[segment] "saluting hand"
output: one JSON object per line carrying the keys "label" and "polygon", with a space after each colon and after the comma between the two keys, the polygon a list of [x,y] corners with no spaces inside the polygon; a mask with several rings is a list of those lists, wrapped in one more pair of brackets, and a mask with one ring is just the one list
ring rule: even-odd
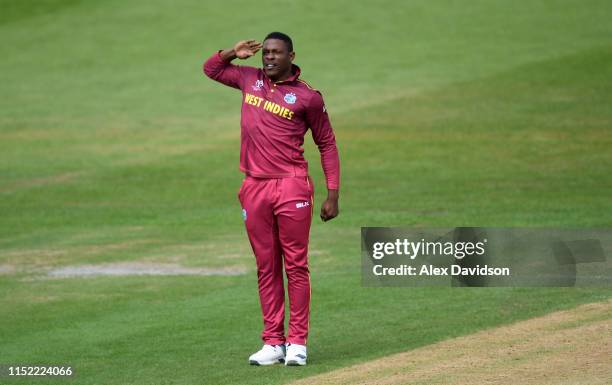
{"label": "saluting hand", "polygon": [[237,58],[242,59],[246,59],[252,56],[259,51],[262,47],[262,43],[255,40],[243,40],[236,43],[233,49],[235,54]]}

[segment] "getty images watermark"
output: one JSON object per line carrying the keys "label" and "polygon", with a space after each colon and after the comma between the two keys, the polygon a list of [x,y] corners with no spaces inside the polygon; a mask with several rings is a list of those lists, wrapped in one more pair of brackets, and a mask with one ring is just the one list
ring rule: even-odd
{"label": "getty images watermark", "polygon": [[[372,258],[378,260],[390,255],[404,256],[413,261],[418,256],[423,257],[437,255],[451,256],[458,260],[472,256],[483,256],[488,239],[484,239],[480,242],[454,242],[428,241],[424,239],[414,242],[406,238],[398,239],[393,242],[375,242],[372,246]],[[441,267],[430,264],[423,264],[418,268],[412,265],[405,264],[395,267],[385,267],[381,264],[375,264],[372,271],[375,276],[388,275],[409,275],[413,276],[460,275],[468,276],[473,275],[498,275],[510,276],[510,268],[506,267],[501,268],[485,266],[463,267],[458,264],[452,264],[448,267]]]}
{"label": "getty images watermark", "polygon": [[362,281],[365,286],[612,286],[612,265],[606,255],[612,248],[612,229],[529,229],[507,228],[458,228],[428,229],[367,227],[362,229]]}

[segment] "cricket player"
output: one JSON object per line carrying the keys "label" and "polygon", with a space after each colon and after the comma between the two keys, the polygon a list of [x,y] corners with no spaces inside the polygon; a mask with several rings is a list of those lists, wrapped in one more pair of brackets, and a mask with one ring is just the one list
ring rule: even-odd
{"label": "cricket player", "polygon": [[[267,35],[262,44],[254,40],[239,41],[233,48],[215,52],[204,64],[204,72],[211,79],[242,91],[240,169],[245,175],[238,195],[249,240],[256,259],[259,293],[264,325],[262,334],[263,348],[249,357],[250,365],[269,365],[283,362],[288,366],[306,365],[310,299],[310,278],[308,264],[308,245],[312,214],[314,188],[303,153],[304,136],[309,128],[320,152],[328,193],[320,212],[321,220],[326,221],[338,216],[339,180],[339,159],[334,135],[322,96],[318,91],[300,79],[300,68],[293,63],[295,55],[291,38],[278,31]],[[234,59],[246,59],[257,53],[262,48],[262,68],[235,65],[231,63]],[[290,314],[287,337],[284,330],[285,294],[283,280],[283,265],[287,277]]]}

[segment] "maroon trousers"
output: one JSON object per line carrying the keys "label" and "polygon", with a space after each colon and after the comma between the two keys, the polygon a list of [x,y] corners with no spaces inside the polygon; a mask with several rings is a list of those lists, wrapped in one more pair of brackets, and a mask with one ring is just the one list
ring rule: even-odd
{"label": "maroon trousers", "polygon": [[[310,295],[310,280],[307,255],[313,203],[313,185],[310,177],[258,178],[247,176],[243,182],[238,195],[243,209],[243,215],[249,240],[256,259],[260,302],[263,315],[264,328],[262,338],[265,344],[278,345],[286,342],[305,345],[308,336]],[[287,278],[290,307],[290,315],[287,338],[284,332],[285,304],[285,294],[283,280],[283,263]]]}

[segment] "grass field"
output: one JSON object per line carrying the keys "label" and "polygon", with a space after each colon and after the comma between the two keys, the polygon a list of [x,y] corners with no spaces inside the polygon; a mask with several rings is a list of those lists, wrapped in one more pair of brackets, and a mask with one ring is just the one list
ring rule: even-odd
{"label": "grass field", "polygon": [[[361,288],[360,283],[360,226],[487,226],[612,227],[612,150],[612,4],[608,1],[437,1],[427,2],[381,1],[368,5],[347,1],[274,2],[128,1],[1,1],[0,21],[0,337],[0,364],[71,364],[77,373],[74,384],[279,384],[556,311],[612,298],[610,288],[557,288],[539,289]],[[245,38],[261,38],[274,29],[292,35],[304,79],[322,91],[336,132],[342,164],[341,216],[330,223],[314,222],[311,234],[312,310],[308,368],[248,367],[247,356],[260,347],[261,323],[254,266],[236,195],[242,177],[238,170],[240,93],[205,79],[200,65],[212,52]],[[232,276],[146,276],[47,278],[48,269],[115,262],[171,263],[194,268],[247,269],[247,274]],[[306,151],[317,187],[316,206],[321,204],[325,191],[316,148],[308,137]],[[33,379],[1,379],[2,383],[34,383]],[[259,56],[246,64],[259,66]]]}

